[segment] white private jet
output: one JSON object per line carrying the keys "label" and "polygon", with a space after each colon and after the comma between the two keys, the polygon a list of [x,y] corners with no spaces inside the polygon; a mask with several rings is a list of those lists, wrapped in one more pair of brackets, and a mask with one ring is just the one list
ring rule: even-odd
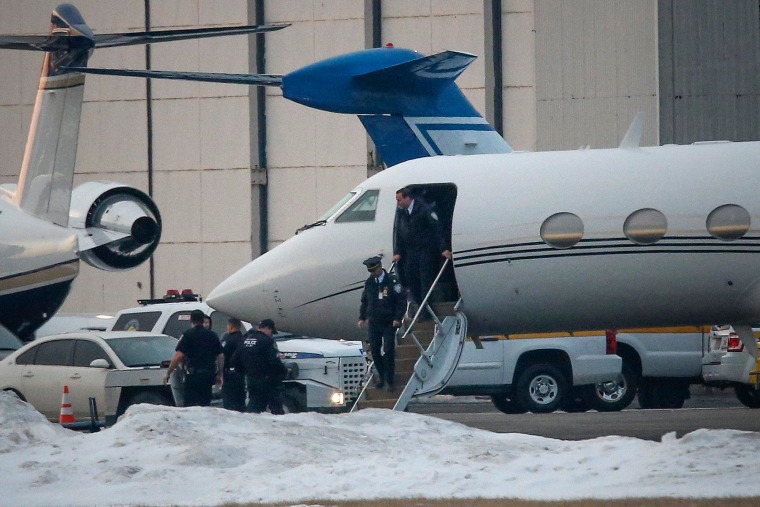
{"label": "white private jet", "polygon": [[475,57],[451,50],[425,57],[411,50],[385,47],[330,58],[282,76],[78,69],[82,72],[281,86],[284,97],[311,107],[341,113],[358,114],[389,168],[363,182],[316,222],[238,271],[213,290],[207,300],[211,306],[247,321],[270,317],[292,332],[355,340],[363,334],[355,325],[366,272],[361,261],[375,254],[391,259],[396,190],[409,185],[434,205],[453,246],[453,268],[442,275],[443,294],[460,302],[470,335],[527,333],[656,326],[707,325],[717,322],[731,323],[743,333],[747,346],[757,351],[749,324],[760,321],[760,201],[754,193],[760,186],[760,142],[705,142],[684,146],[640,147],[644,119],[638,116],[617,149],[515,153],[470,104],[453,81]]}
{"label": "white private jet", "polygon": [[0,187],[0,324],[23,339],[30,339],[33,332],[52,316],[62,304],[79,269],[79,259],[103,270],[123,270],[135,267],[150,257],[158,244],[161,232],[161,219],[158,209],[150,197],[138,189],[128,185],[99,181],[87,182],[72,190],[85,78],[82,73],[70,70],[66,66],[85,66],[95,48],[112,47],[214,36],[261,32],[279,29],[285,25],[228,27],[94,35],[75,7],[63,3],[52,12],[50,33],[41,35],[0,35],[0,49],[30,50],[46,52],[18,185],[7,184]]}

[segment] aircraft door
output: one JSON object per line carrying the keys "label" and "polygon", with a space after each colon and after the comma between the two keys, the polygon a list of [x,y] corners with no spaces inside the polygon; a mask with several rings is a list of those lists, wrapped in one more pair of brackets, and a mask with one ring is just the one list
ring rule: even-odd
{"label": "aircraft door", "polygon": [[[409,186],[414,199],[421,199],[429,206],[438,218],[446,244],[451,250],[453,216],[457,193],[456,185],[449,183],[441,184],[422,184]],[[456,302],[460,296],[452,263],[450,262],[443,274],[433,295],[433,302]],[[445,259],[441,256],[439,260],[439,271]],[[403,272],[399,273],[403,282]],[[399,225],[394,223],[394,230]]]}

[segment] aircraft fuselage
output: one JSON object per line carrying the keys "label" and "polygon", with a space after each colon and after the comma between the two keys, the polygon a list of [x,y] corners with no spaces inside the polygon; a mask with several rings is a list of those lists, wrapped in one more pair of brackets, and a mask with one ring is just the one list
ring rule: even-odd
{"label": "aircraft fuselage", "polygon": [[[388,169],[360,184],[354,197],[322,225],[303,231],[234,274],[210,294],[209,305],[251,322],[272,317],[281,328],[292,332],[339,338],[356,338],[362,334],[355,326],[365,273],[362,259],[382,253],[390,266],[396,189],[408,185],[453,185],[457,194],[450,228],[456,280],[473,333],[522,333],[650,326],[703,325],[719,322],[748,323],[760,321],[760,201],[755,194],[760,185],[760,142],[734,143],[717,142],[682,146],[440,157],[413,160]],[[379,190],[374,221],[341,222],[341,216],[364,192]]]}
{"label": "aircraft fuselage", "polygon": [[8,201],[0,199],[0,249],[3,261],[0,267],[0,304],[2,308],[0,324],[20,336],[25,337],[52,316],[62,304],[79,269],[79,258],[77,252],[77,236],[75,232],[27,214]]}

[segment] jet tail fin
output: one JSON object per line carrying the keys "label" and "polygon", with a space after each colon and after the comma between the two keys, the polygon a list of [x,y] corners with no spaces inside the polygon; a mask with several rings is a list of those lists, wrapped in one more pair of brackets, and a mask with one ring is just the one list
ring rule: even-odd
{"label": "jet tail fin", "polygon": [[14,201],[18,206],[33,215],[61,226],[67,226],[85,81],[84,75],[62,69],[60,65],[86,66],[93,45],[92,34],[76,8],[68,4],[62,4],[51,13],[51,32],[44,42],[26,41],[5,37],[0,38],[1,48],[41,50],[46,52],[19,179]]}
{"label": "jet tail fin", "polygon": [[477,111],[466,98],[454,81],[474,59],[474,55],[453,51],[446,51],[428,56],[422,56],[412,50],[387,47],[355,52],[321,61],[283,76],[283,94],[286,98],[308,106],[333,112],[357,114],[386,164],[391,166],[404,161],[425,156],[512,152],[511,148]]}
{"label": "jet tail fin", "polygon": [[273,86],[281,86],[285,98],[310,107],[332,112],[358,115],[385,163],[390,166],[415,158],[438,155],[463,155],[485,153],[506,153],[513,150],[469,102],[454,81],[476,57],[452,50],[425,57],[412,50],[387,47],[360,51],[323,60],[282,76],[270,74],[232,74],[152,70],[96,69],[71,66],[70,70],[83,73]]}

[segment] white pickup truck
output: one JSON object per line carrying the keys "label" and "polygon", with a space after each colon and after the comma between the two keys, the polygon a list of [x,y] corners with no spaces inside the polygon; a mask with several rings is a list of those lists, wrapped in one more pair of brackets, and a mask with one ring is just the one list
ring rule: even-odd
{"label": "white pickup truck", "polygon": [[[280,352],[291,373],[289,379],[283,383],[282,399],[287,412],[298,412],[309,410],[324,412],[340,412],[350,408],[359,392],[361,381],[366,371],[367,361],[361,342],[351,341],[339,341],[293,335],[279,332],[275,337]],[[107,330],[128,330],[151,331],[165,334],[179,338],[190,326],[190,313],[197,308],[212,318],[213,330],[221,337],[226,330],[228,316],[210,307],[195,294],[188,292],[181,295],[176,291],[171,291],[163,298],[138,301],[139,306],[119,311]],[[250,324],[244,323],[246,329],[250,329]]]}
{"label": "white pickup truck", "polygon": [[[747,353],[732,349],[731,354],[727,354],[729,337],[733,330],[730,326],[689,327],[657,330],[641,330],[621,331],[617,333],[618,353],[623,359],[622,373],[616,382],[601,383],[597,387],[599,402],[595,408],[608,411],[620,410],[628,406],[637,394],[640,408],[681,408],[690,395],[690,385],[697,384],[720,388],[737,387],[738,396],[747,391],[750,379],[749,372],[755,367],[755,360]],[[738,338],[734,333],[733,340],[741,346]]]}
{"label": "white pickup truck", "polygon": [[442,394],[461,395],[490,395],[495,406],[503,412],[511,414],[529,411],[537,413],[551,412],[559,408],[570,411],[590,409],[596,401],[595,384],[607,381],[612,381],[620,375],[622,360],[616,354],[614,333],[592,336],[566,337],[519,338],[500,335],[479,337],[481,348],[472,339],[466,342],[458,366]]}

